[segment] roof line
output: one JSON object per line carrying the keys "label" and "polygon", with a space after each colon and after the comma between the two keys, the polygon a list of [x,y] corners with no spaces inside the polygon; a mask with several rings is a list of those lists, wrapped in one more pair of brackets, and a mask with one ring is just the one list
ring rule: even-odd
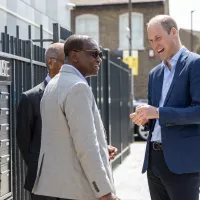
{"label": "roof line", "polygon": [[[81,4],[76,4],[76,7],[84,7],[88,6],[86,7],[101,6],[106,6],[121,5],[125,5],[129,3],[121,2],[123,3],[110,3],[104,4],[106,3],[98,4],[92,4],[94,5],[90,4],[83,4],[85,5]],[[147,3],[145,4],[150,3],[162,3],[165,1],[158,0],[157,1],[153,1],[143,2],[132,2],[132,4],[142,4]]]}

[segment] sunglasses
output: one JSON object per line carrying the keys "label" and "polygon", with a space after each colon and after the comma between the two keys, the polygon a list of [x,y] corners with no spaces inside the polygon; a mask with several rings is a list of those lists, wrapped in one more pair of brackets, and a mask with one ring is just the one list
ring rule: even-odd
{"label": "sunglasses", "polygon": [[103,52],[102,51],[94,50],[74,50],[72,51],[78,52],[82,51],[89,52],[91,56],[95,59],[98,57],[100,57],[102,60],[103,54]]}

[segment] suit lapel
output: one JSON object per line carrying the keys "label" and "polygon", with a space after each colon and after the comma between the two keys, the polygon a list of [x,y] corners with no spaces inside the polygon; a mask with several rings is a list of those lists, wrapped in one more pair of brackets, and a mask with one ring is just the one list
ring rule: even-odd
{"label": "suit lapel", "polygon": [[47,81],[45,79],[40,85],[39,91],[40,95],[40,99],[41,99],[44,92],[45,88],[47,85]]}
{"label": "suit lapel", "polygon": [[161,97],[162,88],[164,75],[164,67],[162,64],[161,66],[158,70],[156,77],[155,84],[155,89],[156,103],[155,101],[156,105],[154,106],[158,107],[159,106],[159,102]]}
{"label": "suit lapel", "polygon": [[173,90],[174,86],[176,83],[177,79],[185,65],[186,59],[188,56],[189,52],[190,51],[187,50],[183,51],[178,60],[175,71],[173,79],[170,87],[164,102],[164,103],[163,107],[164,106],[166,105]]}

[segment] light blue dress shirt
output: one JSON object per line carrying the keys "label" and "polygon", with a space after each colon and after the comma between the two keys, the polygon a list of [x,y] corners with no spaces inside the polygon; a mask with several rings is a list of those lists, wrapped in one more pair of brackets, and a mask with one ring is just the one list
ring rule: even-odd
{"label": "light blue dress shirt", "polygon": [[[162,65],[165,67],[164,72],[163,84],[162,89],[161,98],[159,103],[159,107],[163,107],[164,103],[166,97],[172,82],[174,75],[176,67],[177,62],[181,54],[185,48],[186,47],[182,47],[172,58],[170,61],[171,67],[172,65],[171,70],[170,70],[163,60]],[[153,133],[152,131],[152,136],[151,141],[162,142],[161,133],[161,128],[159,124],[159,119],[157,119],[155,125]],[[158,110],[159,112],[159,109]]]}
{"label": "light blue dress shirt", "polygon": [[[88,83],[84,76],[74,67],[71,65],[65,64],[63,65],[71,68],[72,68],[82,80],[88,84]],[[45,79],[47,82],[48,84],[51,79],[51,77],[49,75],[49,73]]]}
{"label": "light blue dress shirt", "polygon": [[45,79],[47,81],[47,85],[51,79],[51,78],[48,73]]}
{"label": "light blue dress shirt", "polygon": [[67,64],[62,65],[65,66],[66,66],[73,69],[77,74],[84,82],[88,84],[87,80],[85,78],[79,71],[80,70],[77,70],[74,66]]}

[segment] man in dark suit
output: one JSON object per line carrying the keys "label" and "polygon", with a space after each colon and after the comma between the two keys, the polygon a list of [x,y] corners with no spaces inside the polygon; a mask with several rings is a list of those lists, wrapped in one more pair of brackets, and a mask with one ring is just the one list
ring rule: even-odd
{"label": "man in dark suit", "polygon": [[[61,67],[64,63],[64,43],[54,43],[48,47],[45,53],[45,60],[48,72],[48,74],[44,81],[35,87],[30,90],[23,93],[19,105],[17,113],[17,132],[16,130],[18,146],[21,152],[23,158],[27,166],[27,174],[24,188],[31,193],[35,180],[37,172],[37,168],[40,149],[41,139],[41,124],[40,105],[40,101],[46,86],[51,79],[58,73]],[[32,200],[44,200],[44,197],[39,196],[31,194]]]}
{"label": "man in dark suit", "polygon": [[163,62],[157,66],[150,72],[148,88],[148,105],[142,105],[136,108],[136,112],[130,115],[133,122],[139,125],[143,125],[147,123],[150,129],[143,168],[143,173],[147,170],[148,183],[152,200],[199,200],[199,195],[200,161],[199,157],[200,147],[200,56],[187,50],[181,43],[178,30],[177,25],[174,19],[167,15],[160,15],[151,19],[147,26],[148,38],[154,51],[160,57]]}

